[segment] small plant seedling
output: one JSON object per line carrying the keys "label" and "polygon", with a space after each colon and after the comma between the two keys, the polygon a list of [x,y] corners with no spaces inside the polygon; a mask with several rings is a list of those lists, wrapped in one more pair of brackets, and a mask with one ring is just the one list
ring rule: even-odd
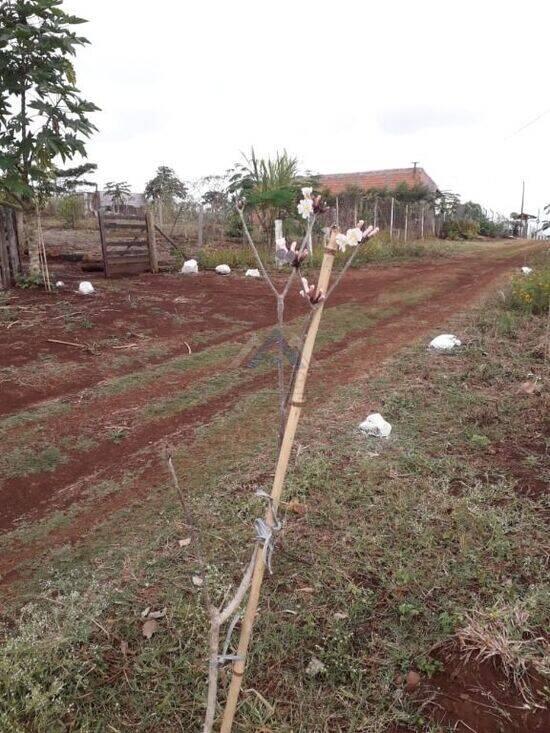
{"label": "small plant seedling", "polygon": [[475,448],[480,450],[484,450],[488,448],[490,444],[490,440],[487,436],[480,434],[472,434],[470,437],[470,444]]}
{"label": "small plant seedling", "polygon": [[120,443],[120,442],[126,438],[128,434],[128,429],[121,427],[117,427],[112,429],[109,433],[109,437],[112,442],[116,444]]}

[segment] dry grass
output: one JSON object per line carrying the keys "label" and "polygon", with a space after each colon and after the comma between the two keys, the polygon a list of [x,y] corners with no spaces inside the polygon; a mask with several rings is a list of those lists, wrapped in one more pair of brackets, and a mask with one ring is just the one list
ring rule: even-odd
{"label": "dry grass", "polygon": [[533,695],[529,677],[533,671],[542,676],[550,676],[550,642],[547,635],[537,635],[531,626],[530,615],[525,603],[517,603],[511,606],[500,606],[490,609],[477,609],[465,615],[465,625],[457,631],[456,635],[466,662],[473,658],[480,662],[490,661],[497,665],[509,679],[512,679],[526,702],[531,705],[539,705]]}

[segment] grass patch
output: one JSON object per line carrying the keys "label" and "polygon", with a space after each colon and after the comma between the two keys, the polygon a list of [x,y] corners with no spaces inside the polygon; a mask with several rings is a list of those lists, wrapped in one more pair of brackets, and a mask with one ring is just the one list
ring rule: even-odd
{"label": "grass patch", "polygon": [[8,417],[0,419],[0,436],[6,435],[15,429],[21,426],[26,427],[43,420],[69,412],[71,408],[70,404],[54,401],[49,403],[38,406],[32,410],[22,411]]}
{"label": "grass patch", "polygon": [[217,346],[211,347],[189,355],[187,354],[170,359],[158,365],[136,371],[110,380],[93,391],[98,397],[122,394],[133,389],[140,388],[152,383],[169,374],[179,374],[203,369],[208,366],[217,364],[235,356],[242,347],[238,344],[224,344]]}
{"label": "grass patch", "polygon": [[[537,461],[537,476],[550,479],[547,446],[540,446],[547,409],[544,396],[518,397],[517,388],[532,369],[545,378],[545,360],[538,346],[546,328],[545,318],[514,311],[514,326],[502,329],[502,320],[512,312],[500,297],[469,318],[450,324],[466,345],[455,355],[429,354],[423,345],[408,350],[376,379],[361,379],[342,388],[333,383],[317,402],[312,392],[297,439],[301,447],[294,454],[284,499],[295,499],[307,508],[304,515],[287,514],[285,529],[274,556],[275,574],[266,582],[239,714],[238,733],[253,733],[263,728],[282,733],[338,730],[383,733],[395,722],[428,732],[430,725],[404,694],[398,677],[412,668],[429,678],[442,666],[430,651],[458,634],[472,645],[506,630],[511,642],[500,650],[513,675],[532,665],[544,673],[550,655],[539,630],[548,626],[550,616],[545,547],[545,496],[523,494],[525,462],[496,449],[517,442],[517,425],[522,425],[521,439]],[[60,549],[41,565],[41,597],[18,611],[17,622],[4,625],[4,652],[0,660],[0,728],[7,731],[118,730],[199,730],[205,693],[206,621],[190,577],[197,567],[193,547],[182,550],[176,542],[185,530],[169,484],[161,484],[152,502],[119,513],[85,545]],[[234,583],[250,547],[253,520],[264,511],[253,490],[270,484],[277,422],[273,391],[254,393],[198,430],[192,442],[179,447],[176,462],[190,500],[205,532],[205,549],[218,592]],[[394,429],[388,441],[369,439],[356,430],[367,403],[379,405]],[[150,641],[141,636],[140,611],[166,605],[169,612]],[[326,327],[345,335],[365,314],[343,308]],[[324,671],[313,679],[305,673],[312,656],[324,662]],[[330,375],[341,366],[342,354],[324,363]],[[222,392],[230,383],[215,384]]]}
{"label": "grass patch", "polygon": [[0,470],[7,479],[25,476],[37,473],[54,471],[59,465],[67,460],[56,446],[51,445],[40,449],[24,448],[16,448],[0,456]]}

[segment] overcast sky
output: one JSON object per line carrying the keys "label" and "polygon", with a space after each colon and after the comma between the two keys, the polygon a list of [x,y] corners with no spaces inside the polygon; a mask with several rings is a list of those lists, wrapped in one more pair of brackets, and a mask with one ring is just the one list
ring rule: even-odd
{"label": "overcast sky", "polygon": [[77,56],[78,83],[85,95],[103,109],[95,118],[99,131],[88,146],[90,160],[99,164],[98,181],[128,180],[137,192],[160,164],[171,165],[183,179],[222,173],[253,145],[261,155],[285,148],[299,158],[302,167],[321,174],[409,166],[417,160],[442,189],[449,189],[503,213],[520,209],[522,179],[526,180],[526,209],[534,214],[549,201],[550,96],[548,92],[548,29],[550,25],[549,0],[525,0],[521,4],[490,0],[463,0],[459,3],[425,0],[311,2],[240,0],[95,0],[66,0],[66,8],[91,21],[79,29],[93,42]]}

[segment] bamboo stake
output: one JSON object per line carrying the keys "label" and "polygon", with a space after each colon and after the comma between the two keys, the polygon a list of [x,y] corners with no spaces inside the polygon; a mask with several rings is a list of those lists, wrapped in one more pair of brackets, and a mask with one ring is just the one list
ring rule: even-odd
{"label": "bamboo stake", "polygon": [[52,290],[46,252],[41,220],[40,210],[37,202],[35,205],[36,209],[37,230],[38,244],[39,259],[43,276],[45,288],[48,292]]}
{"label": "bamboo stake", "polygon": [[[313,312],[301,354],[299,367],[296,376],[289,410],[281,445],[269,504],[266,513],[265,523],[273,528],[275,515],[281,498],[293,443],[302,408],[306,381],[316,338],[323,310],[323,301],[320,301]],[[246,657],[252,634],[253,626],[257,612],[262,583],[265,571],[265,552],[258,552],[256,557],[250,592],[242,624],[237,654],[239,658],[233,665],[233,671],[221,725],[221,733],[231,733],[244,673]],[[332,231],[323,259],[316,293],[327,293],[335,254],[337,250],[336,239],[338,230],[335,226]]]}

